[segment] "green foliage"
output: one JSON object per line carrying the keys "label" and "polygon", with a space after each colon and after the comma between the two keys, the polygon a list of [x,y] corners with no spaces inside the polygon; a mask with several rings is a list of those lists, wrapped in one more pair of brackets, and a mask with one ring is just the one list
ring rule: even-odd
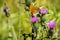
{"label": "green foliage", "polygon": [[[18,1],[17,0],[0,0],[0,40],[8,40],[11,39],[11,40],[18,40],[18,39],[23,40],[23,36],[22,35],[23,33],[29,34],[29,33],[32,33],[32,26],[30,21],[31,15],[30,11],[27,11],[25,10],[26,5],[25,4],[22,4],[20,6],[18,5]],[[51,21],[51,20],[56,20],[57,25],[56,28],[54,29],[54,34],[53,37],[51,38],[51,39],[45,38],[47,35],[48,32],[47,32],[49,30],[49,28],[46,29],[46,30],[43,30],[43,27],[40,25],[40,23],[39,23],[40,22],[40,18],[39,18],[39,21],[34,25],[38,27],[38,34],[37,34],[37,38],[36,39],[38,40],[38,39],[41,40],[42,38],[44,38],[43,40],[52,40],[52,38],[54,37],[54,38],[58,38],[58,36],[60,34],[59,31],[60,30],[60,12],[59,11],[60,11],[60,0],[28,0],[29,2],[34,1],[34,3],[37,4],[35,6],[39,7],[40,8],[40,7],[47,7],[48,10],[48,14],[46,14],[43,18],[46,18],[46,20],[45,23],[47,24],[47,22]],[[4,4],[6,2],[6,6],[10,8],[9,14],[10,13],[10,17],[8,18],[4,14],[3,10]],[[24,3],[25,2],[25,0],[22,0],[19,2]],[[8,38],[10,34],[9,33],[11,33],[12,36],[11,38]],[[27,38],[27,40],[31,40],[31,38],[29,37]],[[55,39],[58,40],[58,39]],[[46,26],[47,27],[47,25]],[[43,35],[43,37],[42,36]],[[57,19],[57,20],[56,19]],[[47,31],[46,31],[47,30]],[[59,34],[58,33],[59,33]],[[34,34],[35,35],[35,34]]]}

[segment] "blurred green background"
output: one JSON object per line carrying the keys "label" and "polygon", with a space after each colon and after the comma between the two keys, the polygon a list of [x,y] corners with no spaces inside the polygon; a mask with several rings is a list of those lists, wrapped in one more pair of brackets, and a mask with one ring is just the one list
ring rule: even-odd
{"label": "blurred green background", "polygon": [[[21,3],[25,3],[25,0],[0,0],[0,40],[23,40],[23,38],[22,34],[25,33],[27,33],[25,34],[31,33],[32,29],[31,22],[30,21],[31,15],[30,11],[26,11],[25,9],[26,5]],[[59,30],[60,32],[60,0],[29,0],[27,1],[31,2],[35,1],[33,2],[37,5],[34,5],[40,8],[41,7],[46,7],[48,10],[49,14],[45,15],[44,18],[46,18],[46,23],[51,20],[55,20],[57,18],[56,22],[57,24],[56,28],[54,29],[54,33],[53,37],[58,38],[54,40],[60,40],[59,36],[60,37],[59,33],[60,34]],[[39,31],[38,34],[37,40],[38,39],[42,40],[40,39],[43,32],[44,34],[43,33],[44,37],[48,34],[47,33],[46,31],[43,31],[41,34],[40,30],[42,30],[42,27],[39,26],[42,26],[38,23],[35,25],[39,28],[38,31]],[[5,16],[5,13],[4,15],[3,9],[5,6],[10,8],[9,14],[10,12],[10,17],[9,18]],[[29,38],[28,36],[27,40],[31,40],[30,36]],[[42,39],[45,40],[53,40],[51,39]],[[6,6],[5,4],[6,2]]]}

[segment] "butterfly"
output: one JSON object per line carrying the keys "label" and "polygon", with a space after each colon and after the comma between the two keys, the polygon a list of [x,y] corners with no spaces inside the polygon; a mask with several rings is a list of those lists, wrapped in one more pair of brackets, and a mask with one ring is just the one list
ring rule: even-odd
{"label": "butterfly", "polygon": [[30,4],[30,11],[32,15],[36,14],[38,12],[39,8],[34,6],[33,4]]}

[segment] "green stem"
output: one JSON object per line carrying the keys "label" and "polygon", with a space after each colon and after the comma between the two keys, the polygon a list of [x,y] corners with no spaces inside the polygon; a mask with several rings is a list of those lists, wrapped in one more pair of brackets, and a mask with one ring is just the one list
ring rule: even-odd
{"label": "green stem", "polygon": [[14,36],[13,40],[17,40],[17,38],[15,30],[13,26],[12,25],[11,29],[13,33],[13,38]]}

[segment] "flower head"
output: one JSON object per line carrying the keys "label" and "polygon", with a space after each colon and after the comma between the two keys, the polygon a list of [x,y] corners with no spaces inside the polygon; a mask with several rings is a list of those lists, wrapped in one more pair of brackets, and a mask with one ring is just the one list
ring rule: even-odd
{"label": "flower head", "polygon": [[38,21],[38,17],[32,17],[31,20],[32,24],[33,23]]}
{"label": "flower head", "polygon": [[53,28],[56,27],[56,22],[52,21],[50,21],[49,23],[48,21],[48,26],[49,28]]}
{"label": "flower head", "polygon": [[41,14],[46,14],[47,13],[47,9],[43,8],[40,10]]}
{"label": "flower head", "polygon": [[5,9],[4,7],[4,12],[9,12],[10,8],[6,7]]}

